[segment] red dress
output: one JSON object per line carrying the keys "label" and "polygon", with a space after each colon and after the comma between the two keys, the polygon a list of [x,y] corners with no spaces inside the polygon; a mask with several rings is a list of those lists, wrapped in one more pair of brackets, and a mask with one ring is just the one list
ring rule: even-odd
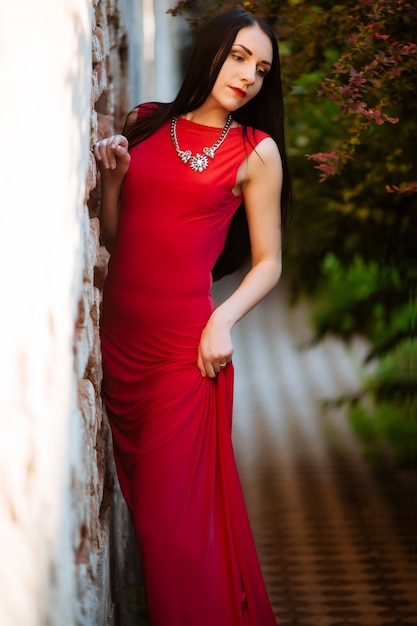
{"label": "red dress", "polygon": [[[148,139],[131,150],[131,163],[123,185],[117,241],[110,262],[104,290],[101,323],[104,378],[103,391],[113,435],[115,457],[121,486],[132,516],[139,546],[151,626],[276,626],[257,558],[232,449],[231,435],[233,388],[233,367],[231,363],[214,379],[202,378],[195,361],[201,333],[214,307],[211,293],[211,270],[222,249],[229,223],[242,198],[232,193],[239,167],[252,147],[244,142],[241,128],[232,128],[205,172],[194,172],[174,151],[168,122]],[[221,130],[179,118],[176,132],[181,150],[190,149],[194,154],[217,141]],[[256,144],[267,136],[256,131]]]}

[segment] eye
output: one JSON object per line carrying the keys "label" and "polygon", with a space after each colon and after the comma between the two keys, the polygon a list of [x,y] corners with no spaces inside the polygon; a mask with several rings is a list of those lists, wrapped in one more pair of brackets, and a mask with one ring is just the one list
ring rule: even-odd
{"label": "eye", "polygon": [[264,78],[268,72],[268,71],[262,68],[257,68],[257,73],[260,77]]}
{"label": "eye", "polygon": [[233,52],[232,51],[232,56],[235,60],[240,62],[244,60],[244,58],[239,53]]}

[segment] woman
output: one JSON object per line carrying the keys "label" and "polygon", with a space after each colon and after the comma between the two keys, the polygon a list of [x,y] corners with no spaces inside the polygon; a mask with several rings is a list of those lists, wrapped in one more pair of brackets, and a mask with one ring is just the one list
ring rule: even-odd
{"label": "woman", "polygon": [[[290,190],[284,146],[283,109],[278,50],[274,34],[263,21],[235,8],[211,20],[198,36],[179,95],[171,104],[144,104],[129,114],[123,133],[98,142],[93,149],[101,172],[102,197],[101,219],[104,242],[112,254],[104,290],[101,323],[104,380],[103,392],[112,429],[116,463],[122,489],[132,515],[139,546],[151,626],[273,626],[275,622],[258,563],[233,454],[231,439],[233,376],[231,331],[234,324],[259,302],[278,281],[281,271],[281,231],[288,214]],[[234,269],[244,261],[250,250],[251,268],[238,289],[215,310],[210,291],[212,280]]]}

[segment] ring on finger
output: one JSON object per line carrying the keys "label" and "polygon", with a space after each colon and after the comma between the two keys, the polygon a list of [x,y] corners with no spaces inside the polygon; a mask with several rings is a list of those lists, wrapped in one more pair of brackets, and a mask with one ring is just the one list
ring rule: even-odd
{"label": "ring on finger", "polygon": [[222,368],[226,367],[227,363],[225,360],[224,362],[220,362],[219,365],[220,368]]}

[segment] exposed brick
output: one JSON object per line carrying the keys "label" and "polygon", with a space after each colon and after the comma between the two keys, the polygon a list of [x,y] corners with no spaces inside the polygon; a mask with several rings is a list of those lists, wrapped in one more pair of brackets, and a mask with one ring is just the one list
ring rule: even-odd
{"label": "exposed brick", "polygon": [[102,289],[107,272],[108,263],[110,255],[105,247],[101,246],[98,250],[97,255],[97,259],[95,269],[95,285],[98,289]]}
{"label": "exposed brick", "polygon": [[87,429],[91,427],[96,416],[96,402],[95,391],[93,386],[90,380],[86,379],[78,380],[78,400],[79,406],[85,421]]}
{"label": "exposed brick", "polygon": [[97,167],[94,155],[90,152],[89,156],[89,160],[87,176],[85,188],[85,203],[87,203],[89,199],[90,193],[96,186],[97,182]]}
{"label": "exposed brick", "polygon": [[95,67],[96,75],[97,75],[98,89],[99,94],[101,95],[108,85],[107,74],[106,68],[105,64],[99,64]]}
{"label": "exposed brick", "polygon": [[[71,473],[73,514],[78,524],[72,534],[77,595],[76,624],[67,626],[85,626],[92,624],[104,624],[116,626],[114,606],[127,601],[114,597],[124,585],[118,578],[130,569],[121,560],[135,554],[135,543],[131,547],[132,535],[130,519],[118,485],[112,452],[111,433],[101,397],[102,369],[99,331],[101,294],[107,270],[109,254],[100,243],[100,223],[98,218],[100,207],[99,171],[94,157],[91,153],[85,185],[86,195],[84,210],[81,216],[80,225],[83,254],[77,321],[74,331],[74,368],[77,384],[80,429],[77,433],[79,454]],[[95,13],[92,22],[92,50],[90,146],[94,145],[97,141],[114,133],[119,121],[115,119],[115,112],[119,118],[126,99],[127,80],[126,65],[120,64],[121,47],[126,45],[126,36],[119,14],[119,0],[90,0]],[[133,626],[127,610],[121,609],[124,614],[123,626]],[[110,49],[110,41],[115,49]]]}
{"label": "exposed brick", "polygon": [[91,113],[90,123],[91,141],[91,145],[95,145],[94,144],[97,140],[97,134],[98,126],[97,113],[94,109]]}
{"label": "exposed brick", "polygon": [[93,29],[92,36],[92,59],[93,65],[98,63],[102,63],[105,57],[105,51],[103,31],[100,27]]}
{"label": "exposed brick", "polygon": [[103,138],[108,137],[114,133],[114,117],[110,115],[106,114],[99,113],[97,117],[98,121],[98,140]]}
{"label": "exposed brick", "polygon": [[100,83],[98,75],[97,69],[93,69],[92,72],[92,80],[91,99],[91,103],[92,107],[93,107],[100,97],[101,93],[100,88]]}

